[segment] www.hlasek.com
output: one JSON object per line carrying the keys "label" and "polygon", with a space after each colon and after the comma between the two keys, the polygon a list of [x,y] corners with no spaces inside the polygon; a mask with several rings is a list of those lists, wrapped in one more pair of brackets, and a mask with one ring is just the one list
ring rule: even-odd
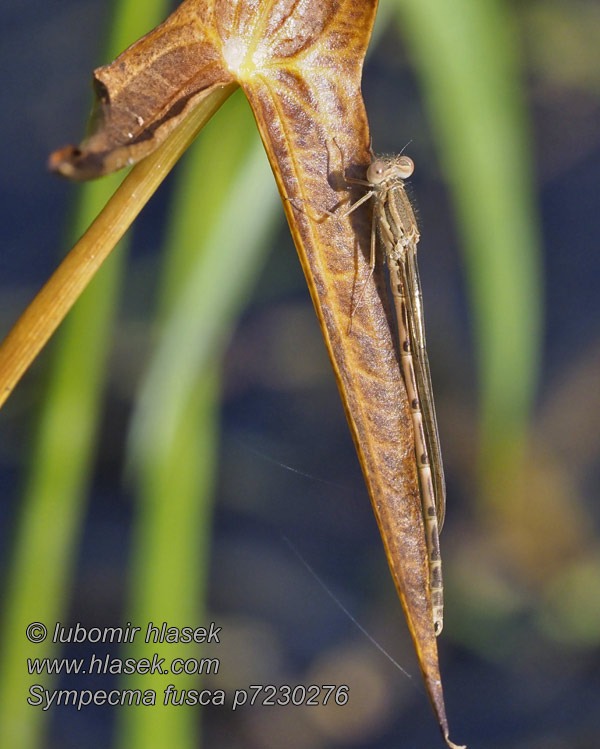
{"label": "www.hlasek.com", "polygon": [[[349,701],[349,687],[345,685],[250,685],[229,695],[221,689],[180,689],[171,683],[158,694],[154,689],[70,690],[48,690],[40,683],[30,686],[28,704],[46,711],[52,707],[73,706],[80,710],[91,705],[136,706],[152,706],[157,704],[176,706],[212,705],[219,706],[227,705],[233,710],[246,706],[283,706],[287,705],[324,706],[331,702],[343,707]],[[27,658],[27,666],[29,675],[68,674],[74,676],[82,674],[105,675],[137,674],[142,675],[193,675],[218,674],[220,666],[220,658],[173,658],[169,660],[155,653],[150,657],[120,659],[107,654],[93,654],[87,658]],[[53,643],[132,643],[142,630],[128,622],[125,627],[87,628],[78,623],[70,628],[56,623],[51,639]],[[148,644],[203,643],[220,643],[219,636],[222,628],[211,622],[209,627],[173,627],[164,622],[159,626],[150,622],[145,631],[144,642]],[[44,642],[48,637],[48,631],[44,624],[35,621],[27,627],[27,639],[34,644]]]}

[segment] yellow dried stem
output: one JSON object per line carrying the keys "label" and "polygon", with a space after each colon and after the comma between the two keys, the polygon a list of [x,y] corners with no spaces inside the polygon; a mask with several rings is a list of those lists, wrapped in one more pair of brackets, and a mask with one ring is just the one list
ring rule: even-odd
{"label": "yellow dried stem", "polygon": [[61,263],[24,312],[0,347],[0,406],[4,403],[21,377],[61,322],[94,275],[160,184],[206,122],[238,85],[231,83],[225,86],[214,88],[178,126],[154,153],[134,167],[93,223]]}

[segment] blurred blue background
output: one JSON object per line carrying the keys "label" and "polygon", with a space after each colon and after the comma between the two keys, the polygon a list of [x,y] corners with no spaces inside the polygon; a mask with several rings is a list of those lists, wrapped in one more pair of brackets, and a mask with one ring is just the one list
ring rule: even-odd
{"label": "blurred blue background", "polygon": [[[412,184],[421,229],[420,264],[426,309],[429,351],[448,486],[448,513],[442,539],[446,580],[446,627],[438,643],[452,739],[478,748],[593,749],[600,729],[600,545],[598,533],[600,317],[598,299],[600,213],[597,209],[600,171],[600,9],[593,1],[530,0],[505,4],[514,24],[512,30],[531,129],[531,158],[542,245],[544,319],[541,340],[541,368],[526,442],[523,472],[502,482],[510,470],[494,465],[482,478],[478,349],[460,228],[432,111],[423,98],[423,75],[413,41],[408,45],[392,8],[366,63],[363,90],[376,151],[398,151],[407,143],[417,167]],[[216,372],[219,408],[213,448],[218,456],[212,508],[191,524],[210,528],[206,604],[199,604],[198,625],[214,621],[223,628],[222,644],[209,652],[223,661],[220,675],[206,679],[207,686],[232,690],[253,683],[349,683],[353,698],[351,711],[265,708],[235,712],[217,708],[200,709],[180,707],[190,725],[172,745],[212,747],[428,747],[441,745],[391,578],[332,372],[289,232],[279,209],[263,258],[257,255],[252,288],[230,335],[223,333],[223,363]],[[24,0],[1,9],[3,87],[0,264],[0,333],[4,336],[71,243],[66,225],[80,188],[48,174],[44,166],[52,149],[79,140],[89,106],[91,70],[101,62],[112,7],[102,0]],[[135,225],[110,346],[95,447],[74,523],[78,527],[60,621],[102,627],[123,624],[144,607],[130,601],[140,554],[132,539],[144,510],[132,467],[130,424],[156,341],[155,300],[161,298],[162,251],[182,162],[155,195]],[[51,344],[34,364],[0,414],[0,474],[4,616],[14,593],[11,572],[15,567],[26,509],[23,505],[53,353]],[[142,732],[112,708],[54,708],[42,716],[36,733],[6,746],[79,747],[141,746]],[[404,676],[361,634],[298,560],[286,538],[351,613],[413,678]],[[58,687],[104,689],[116,678],[60,678]],[[22,630],[12,631],[4,620],[4,647],[26,648]],[[501,239],[507,247],[520,240],[508,220]],[[78,658],[98,649],[69,645],[63,653]],[[175,596],[182,578],[163,569]],[[65,511],[56,495],[52,516],[59,522]],[[179,541],[176,534],[166,539],[176,557]],[[203,580],[191,584],[202,601]],[[517,180],[522,163],[509,165]],[[190,596],[186,579],[180,596]]]}

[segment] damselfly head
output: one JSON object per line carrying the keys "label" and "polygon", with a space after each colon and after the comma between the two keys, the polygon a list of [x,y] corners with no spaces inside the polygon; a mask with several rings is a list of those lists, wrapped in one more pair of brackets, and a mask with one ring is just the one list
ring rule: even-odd
{"label": "damselfly head", "polygon": [[366,177],[368,182],[374,185],[383,185],[385,182],[396,179],[407,179],[414,173],[414,162],[410,157],[402,155],[392,159],[387,159],[381,158],[374,161],[368,166]]}

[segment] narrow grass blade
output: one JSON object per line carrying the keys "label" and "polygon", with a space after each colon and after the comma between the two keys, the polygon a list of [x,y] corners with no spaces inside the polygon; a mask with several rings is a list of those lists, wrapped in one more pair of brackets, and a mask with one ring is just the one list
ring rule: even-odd
{"label": "narrow grass blade", "polygon": [[396,7],[400,32],[414,59],[438,144],[439,156],[452,192],[461,234],[473,311],[475,342],[479,360],[480,384],[482,477],[487,487],[483,495],[489,497],[497,478],[511,465],[517,472],[522,457],[540,364],[540,336],[542,312],[541,285],[542,274],[534,190],[529,124],[525,106],[517,33],[513,25],[508,4],[499,0],[482,0],[476,3],[465,0],[397,0]]}
{"label": "narrow grass blade", "polygon": [[[131,587],[131,621],[202,625],[210,621],[205,602],[212,523],[213,484],[217,456],[220,356],[228,341],[234,323],[247,298],[270,243],[276,217],[281,210],[269,167],[245,98],[236,95],[203,134],[202,139],[190,153],[177,187],[167,239],[158,314],[158,340],[134,415],[130,441],[130,472],[134,474],[138,500],[138,516],[133,547]],[[131,710],[122,712],[119,736],[120,746],[174,745],[191,749],[200,746],[196,733],[199,711],[161,705],[165,689],[174,677],[151,675],[127,679],[126,687],[157,690],[158,706],[149,711]],[[170,658],[202,657],[204,651],[185,645],[169,645],[160,652]],[[202,676],[178,676],[177,689],[200,689]],[[152,656],[158,646],[137,644],[131,653],[136,657]]]}
{"label": "narrow grass blade", "polygon": [[[106,357],[125,260],[124,245],[101,270],[66,321],[55,350],[47,389],[38,424],[22,501],[22,510],[6,587],[5,609],[0,648],[3,666],[0,675],[0,745],[30,749],[40,746],[49,713],[31,707],[25,702],[32,679],[28,676],[25,665],[27,657],[45,657],[56,654],[53,646],[33,646],[26,641],[24,634],[27,623],[39,620],[49,625],[65,618],[74,571],[73,567],[85,505],[85,494],[93,454]],[[164,0],[147,0],[141,16],[137,0],[121,0],[115,7],[106,52],[107,59],[157,23],[165,13],[168,5]],[[120,174],[81,187],[69,236],[73,240],[80,236],[105,204],[123,178]],[[45,686],[50,689],[52,679],[46,677]]]}

